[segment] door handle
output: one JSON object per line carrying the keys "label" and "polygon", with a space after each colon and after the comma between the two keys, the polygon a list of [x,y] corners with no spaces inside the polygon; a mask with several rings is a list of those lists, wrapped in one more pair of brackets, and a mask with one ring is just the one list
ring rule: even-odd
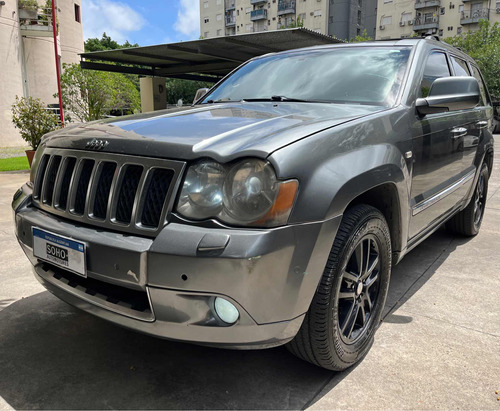
{"label": "door handle", "polygon": [[452,139],[455,139],[466,136],[467,134],[467,129],[463,127],[458,127],[451,130],[452,134]]}
{"label": "door handle", "polygon": [[488,125],[488,121],[486,121],[482,120],[484,121],[479,121],[475,124],[477,125],[479,129],[483,129],[487,127]]}

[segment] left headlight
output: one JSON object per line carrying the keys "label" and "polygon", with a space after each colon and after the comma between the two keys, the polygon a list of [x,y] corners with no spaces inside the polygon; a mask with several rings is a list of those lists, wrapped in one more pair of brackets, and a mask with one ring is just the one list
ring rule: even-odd
{"label": "left headlight", "polygon": [[293,206],[298,187],[298,180],[279,181],[272,166],[267,162],[257,159],[246,159],[230,165],[223,165],[211,160],[202,161],[190,166],[187,172],[177,206],[177,212],[187,218],[197,220],[216,218],[223,222],[233,225],[264,227],[272,227],[286,224]]}

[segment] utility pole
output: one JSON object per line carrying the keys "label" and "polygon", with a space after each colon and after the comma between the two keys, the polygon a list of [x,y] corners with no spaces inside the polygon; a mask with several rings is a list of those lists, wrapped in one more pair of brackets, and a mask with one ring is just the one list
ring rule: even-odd
{"label": "utility pole", "polygon": [[56,68],[57,82],[58,89],[59,105],[61,126],[64,127],[64,117],[62,99],[60,77],[60,63],[58,54],[57,39],[57,17],[56,13],[55,0],[51,0],[52,10],[52,23],[53,31],[54,47]]}

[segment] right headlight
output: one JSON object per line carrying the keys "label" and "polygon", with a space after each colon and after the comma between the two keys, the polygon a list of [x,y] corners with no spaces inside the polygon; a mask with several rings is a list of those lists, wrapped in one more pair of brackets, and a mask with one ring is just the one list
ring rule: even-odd
{"label": "right headlight", "polygon": [[216,218],[223,222],[233,225],[264,227],[272,227],[286,224],[293,206],[298,187],[298,180],[278,181],[273,168],[270,163],[257,159],[246,159],[230,165],[223,165],[211,160],[202,161],[191,166],[187,172],[177,206],[177,212],[188,219],[200,220],[210,218]]}

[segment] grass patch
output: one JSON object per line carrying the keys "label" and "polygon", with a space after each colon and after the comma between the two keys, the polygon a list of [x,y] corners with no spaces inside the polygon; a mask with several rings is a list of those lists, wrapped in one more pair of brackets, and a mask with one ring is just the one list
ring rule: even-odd
{"label": "grass patch", "polygon": [[26,156],[23,156],[19,157],[12,157],[8,158],[0,159],[0,172],[4,171],[25,170],[29,170],[29,164]]}

